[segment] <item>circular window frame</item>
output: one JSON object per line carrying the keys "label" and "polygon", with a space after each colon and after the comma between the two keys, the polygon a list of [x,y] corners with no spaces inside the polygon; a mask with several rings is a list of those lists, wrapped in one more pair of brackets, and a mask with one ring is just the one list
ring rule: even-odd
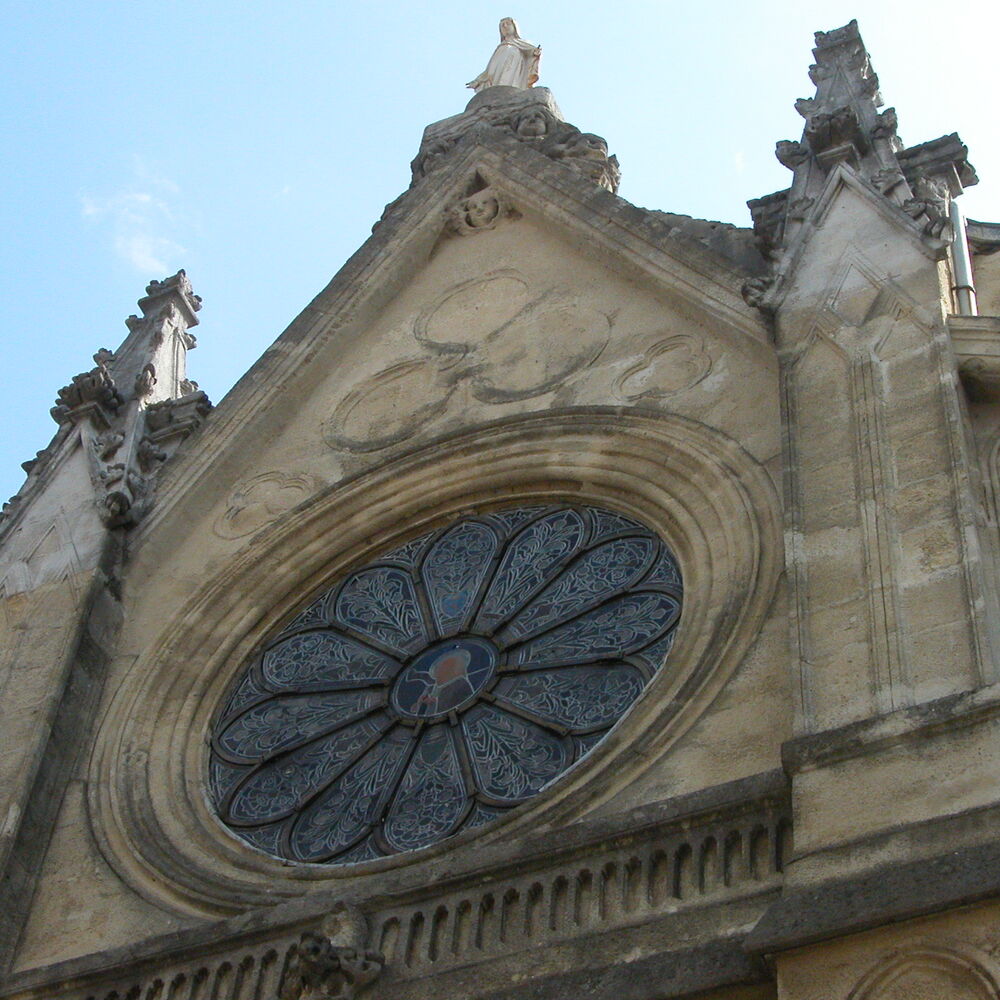
{"label": "circular window frame", "polygon": [[[357,864],[423,848],[499,820],[521,807],[583,761],[630,710],[664,665],[680,618],[683,587],[675,557],[647,525],[593,505],[566,502],[523,505],[466,514],[395,549],[373,553],[369,561],[305,601],[267,636],[238,674],[212,720],[206,781],[216,814],[232,834],[251,847],[293,864]],[[392,776],[385,788],[372,786],[380,812],[357,817],[346,831],[324,820],[309,836],[315,858],[296,857],[299,828],[346,779],[368,758]],[[429,698],[426,662],[454,655],[454,649],[481,651],[475,679],[460,671],[460,702],[417,712],[400,704],[400,689]],[[493,777],[508,775],[519,787],[491,786],[472,732],[491,733],[490,718],[501,727],[496,748],[505,746],[503,732],[518,732],[517,747],[526,741],[537,751],[532,766],[523,767],[514,752]],[[444,741],[444,779],[453,790],[441,812],[428,818],[418,778],[423,753]],[[575,713],[511,694],[548,677],[558,686],[575,676],[582,702]],[[459,537],[478,539],[479,548],[459,556],[464,575],[446,585],[472,587],[449,613],[442,588],[450,573],[434,559]],[[426,823],[408,835],[426,842],[403,845],[397,835],[408,827],[395,799],[410,781],[410,800]],[[340,601],[364,580],[383,580],[370,597],[367,585],[354,597],[362,602],[345,616]],[[611,674],[625,685],[626,697],[609,702],[601,684]],[[621,632],[612,606],[645,610]],[[558,608],[544,611],[546,595],[574,580]],[[594,615],[612,618],[600,631],[577,633]],[[291,710],[292,730],[281,737],[267,720],[277,718],[287,728]],[[545,551],[532,546],[553,531]],[[283,668],[282,649],[292,655]]]}
{"label": "circular window frame", "polygon": [[[447,851],[449,872],[478,869],[484,846],[569,822],[605,802],[654,762],[701,716],[758,635],[783,567],[780,503],[768,472],[729,437],[685,417],[595,408],[514,418],[438,440],[346,482],[326,489],[253,536],[210,576],[146,647],[118,688],[99,732],[90,768],[89,801],[96,836],[104,857],[134,889],[157,904],[197,916],[220,916],[294,897],[325,886],[348,892],[353,881],[393,868],[393,885],[425,885],[435,858]],[[317,593],[370,558],[465,514],[536,502],[593,504],[635,518],[657,534],[676,557],[684,580],[685,606],[671,658],[677,669],[659,672],[625,716],[596,748],[540,794],[497,822],[415,851],[349,866],[286,863],[242,844],[218,821],[205,790],[206,734],[218,704],[255,647],[311,593]]]}

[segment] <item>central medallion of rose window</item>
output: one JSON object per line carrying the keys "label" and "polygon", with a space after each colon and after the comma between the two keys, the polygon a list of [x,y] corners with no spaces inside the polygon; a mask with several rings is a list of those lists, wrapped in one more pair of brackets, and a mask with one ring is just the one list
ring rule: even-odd
{"label": "central medallion of rose window", "polygon": [[541,792],[594,747],[629,709],[667,658],[680,612],[682,589],[677,562],[654,532],[637,521],[599,508],[567,505],[524,507],[467,517],[409,542],[342,578],[263,644],[238,677],[213,726],[208,778],[210,796],[222,822],[246,843],[289,861],[344,864],[417,849],[492,821]]}
{"label": "central medallion of rose window", "polygon": [[438,719],[471,703],[480,694],[495,675],[499,652],[496,646],[488,640],[480,637],[462,637],[445,641],[427,649],[398,675],[390,697],[390,704],[402,717],[429,721]]}

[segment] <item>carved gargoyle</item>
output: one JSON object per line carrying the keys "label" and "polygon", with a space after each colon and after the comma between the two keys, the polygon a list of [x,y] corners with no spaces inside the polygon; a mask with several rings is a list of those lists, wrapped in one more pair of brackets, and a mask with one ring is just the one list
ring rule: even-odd
{"label": "carved gargoyle", "polygon": [[948,188],[945,182],[931,177],[921,176],[912,183],[914,197],[903,202],[903,210],[914,219],[919,219],[922,215],[926,217],[924,228],[925,235],[947,241],[951,239],[951,227],[949,216]]}
{"label": "carved gargoyle", "polygon": [[779,162],[787,168],[793,170],[809,159],[810,154],[808,149],[799,142],[790,140],[781,140],[776,143],[775,154]]}
{"label": "carved gargoyle", "polygon": [[279,995],[279,1000],[353,1000],[361,989],[376,979],[385,964],[382,955],[335,944],[323,932],[307,931],[301,935],[297,950],[287,969]]}

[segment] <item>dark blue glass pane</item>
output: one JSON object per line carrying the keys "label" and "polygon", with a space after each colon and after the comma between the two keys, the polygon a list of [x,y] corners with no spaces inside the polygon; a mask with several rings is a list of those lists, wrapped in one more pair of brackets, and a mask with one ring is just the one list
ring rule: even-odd
{"label": "dark blue glass pane", "polygon": [[400,664],[388,656],[358,642],[330,631],[313,631],[299,634],[279,642],[263,656],[262,673],[267,683],[277,690],[298,690],[317,689],[346,682],[375,683],[392,677],[400,668]]}
{"label": "dark blue glass pane", "polygon": [[326,594],[294,618],[283,631],[281,635],[294,633],[305,629],[320,626],[327,624],[325,610]]}
{"label": "dark blue glass pane", "polygon": [[432,536],[432,533],[427,533],[391,551],[379,561],[386,562],[399,563],[414,568],[419,564],[420,559]]}
{"label": "dark blue glass pane", "polygon": [[477,828],[487,824],[507,814],[510,810],[486,805],[476,802],[466,821],[461,829],[466,830]]}
{"label": "dark blue glass pane", "polygon": [[650,534],[649,529],[639,523],[626,516],[590,507],[590,512],[594,526],[591,542],[620,533],[637,533]]}
{"label": "dark blue glass pane", "polygon": [[355,846],[341,853],[334,859],[337,864],[353,864],[373,860],[385,856],[375,843],[373,837],[368,837]]}
{"label": "dark blue glass pane", "polygon": [[223,802],[232,790],[249,772],[250,768],[246,765],[242,766],[233,765],[212,754],[209,763],[209,790],[212,801],[217,804]]}
{"label": "dark blue glass pane", "polygon": [[546,507],[540,506],[521,507],[513,510],[495,512],[485,516],[483,520],[495,525],[499,528],[503,536],[508,536],[528,520],[544,511]]}
{"label": "dark blue glass pane", "polygon": [[665,593],[633,593],[616,598],[596,610],[527,642],[517,650],[516,662],[589,662],[600,659],[614,659],[648,644],[673,625],[679,612],[679,601]]}
{"label": "dark blue glass pane", "polygon": [[488,798],[511,802],[521,801],[537,793],[572,762],[572,751],[564,740],[536,725],[502,710],[484,705],[478,705],[466,714],[462,723],[470,756],[476,773],[479,790]]}
{"label": "dark blue glass pane", "polygon": [[228,724],[218,738],[220,747],[231,756],[255,763],[313,738],[384,703],[384,694],[373,691],[343,691],[331,693],[278,697],[253,707]]}
{"label": "dark blue glass pane", "polygon": [[619,719],[643,691],[645,680],[635,668],[623,665],[559,668],[505,676],[493,691],[500,699],[525,708],[535,715],[573,730],[582,730],[608,727]]}
{"label": "dark blue glass pane", "polygon": [[676,561],[669,551],[661,546],[659,557],[649,575],[643,582],[676,588],[679,593],[681,586],[681,580],[680,571]]}
{"label": "dark blue glass pane", "polygon": [[668,634],[651,645],[633,654],[633,658],[643,661],[654,671],[662,667],[667,656],[674,643],[676,636],[676,630],[672,630]]}
{"label": "dark blue glass pane", "polygon": [[408,573],[398,568],[377,567],[356,573],[349,578],[338,596],[335,612],[336,618],[349,628],[403,654],[414,651],[426,643],[427,638],[412,581]]}
{"label": "dark blue glass pane", "polygon": [[595,733],[574,737],[574,743],[576,747],[578,759],[591,751],[607,734],[607,730]]}
{"label": "dark blue glass pane", "polygon": [[576,559],[536,598],[510,622],[501,634],[502,641],[507,644],[544,630],[561,621],[575,617],[637,581],[649,566],[655,543],[649,538],[626,537],[601,544]]}
{"label": "dark blue glass pane", "polygon": [[293,855],[303,861],[322,860],[347,848],[369,831],[378,819],[407,759],[411,742],[410,731],[398,726],[340,777],[309,806],[303,810],[293,826],[290,841]]}
{"label": "dark blue glass pane", "polygon": [[271,855],[281,856],[281,843],[286,824],[282,823],[272,825],[241,830],[240,834],[242,838],[259,849]]}
{"label": "dark blue glass pane", "polygon": [[457,751],[448,725],[437,725],[426,730],[406,770],[384,823],[383,831],[387,844],[399,851],[412,850],[435,842],[447,836],[457,827],[465,812],[468,796]]}
{"label": "dark blue glass pane", "polygon": [[230,821],[241,824],[263,823],[279,819],[301,804],[339,770],[346,766],[392,724],[386,716],[363,719],[265,765],[251,775],[239,788],[229,804],[228,813]]}
{"label": "dark blue glass pane", "polygon": [[465,521],[449,530],[436,541],[427,554],[422,567],[422,578],[440,636],[447,636],[462,630],[475,602],[498,545],[498,539],[494,532],[485,525],[474,521]]}
{"label": "dark blue glass pane", "polygon": [[274,695],[261,682],[255,670],[251,669],[246,672],[237,685],[220,716],[220,723],[244,710],[251,705]]}
{"label": "dark blue glass pane", "polygon": [[509,544],[485,598],[476,623],[477,630],[490,630],[505,618],[515,613],[565,560],[577,551],[584,539],[585,526],[582,518],[574,509],[558,510],[531,523],[517,534]]}

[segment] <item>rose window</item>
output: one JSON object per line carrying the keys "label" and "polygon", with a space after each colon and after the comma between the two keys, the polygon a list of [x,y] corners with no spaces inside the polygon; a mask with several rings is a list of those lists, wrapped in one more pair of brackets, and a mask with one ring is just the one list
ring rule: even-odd
{"label": "rose window", "polygon": [[665,661],[680,613],[682,588],[677,562],[656,534],[631,518],[593,507],[561,505],[515,508],[461,519],[407,543],[344,577],[265,642],[240,675],[213,726],[209,770],[210,796],[221,820],[236,836],[271,855],[298,862],[346,864],[414,850],[493,821],[538,794],[589,752],[624,715]]}

